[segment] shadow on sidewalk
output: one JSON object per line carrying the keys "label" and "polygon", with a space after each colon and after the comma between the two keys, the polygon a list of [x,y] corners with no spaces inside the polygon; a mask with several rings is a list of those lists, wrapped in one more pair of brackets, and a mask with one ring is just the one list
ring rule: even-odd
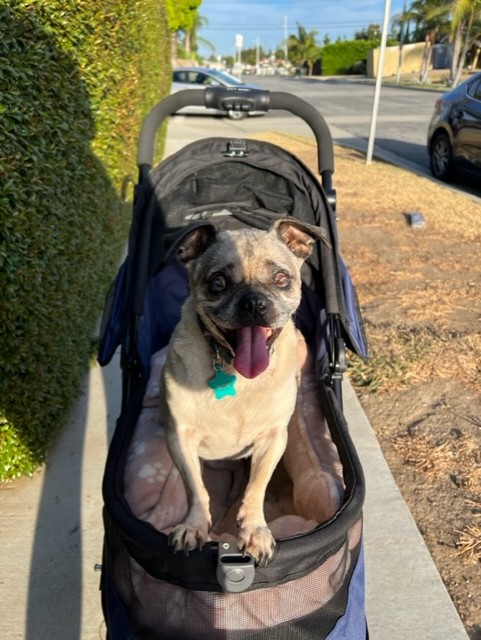
{"label": "shadow on sidewalk", "polygon": [[101,561],[103,537],[101,486],[108,441],[120,410],[120,369],[118,358],[114,357],[112,363],[103,370],[96,366],[92,367],[86,379],[83,395],[75,405],[68,425],[60,435],[48,459],[38,510],[31,560],[25,640],[84,640],[103,637],[101,630],[103,625],[100,596],[98,589],[100,574],[94,573],[94,564]]}

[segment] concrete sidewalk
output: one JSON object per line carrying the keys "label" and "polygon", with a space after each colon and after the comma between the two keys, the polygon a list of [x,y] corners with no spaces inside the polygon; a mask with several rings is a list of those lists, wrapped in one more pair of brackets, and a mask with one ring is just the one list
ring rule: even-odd
{"label": "concrete sidewalk", "polygon": [[[106,637],[98,589],[99,577],[93,566],[101,561],[103,536],[101,484],[109,439],[120,410],[121,392],[119,359],[115,357],[110,365],[104,369],[94,365],[86,378],[83,393],[73,410],[68,424],[52,450],[45,468],[32,479],[25,478],[1,489],[0,544],[1,569],[0,596],[2,611],[0,618],[0,639],[5,640],[96,640]],[[344,411],[366,475],[367,493],[365,508],[366,593],[368,622],[371,640],[467,640],[468,637],[385,461],[370,425],[350,384],[344,382]],[[180,138],[169,141],[169,150],[175,150],[189,141]]]}

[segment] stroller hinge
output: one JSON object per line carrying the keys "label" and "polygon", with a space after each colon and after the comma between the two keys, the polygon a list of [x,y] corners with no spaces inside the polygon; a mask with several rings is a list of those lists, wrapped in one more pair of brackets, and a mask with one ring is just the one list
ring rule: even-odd
{"label": "stroller hinge", "polygon": [[332,188],[330,191],[326,192],[326,196],[329,203],[333,212],[335,213],[336,212],[337,202],[337,195],[336,190]]}
{"label": "stroller hinge", "polygon": [[327,170],[322,172],[321,176],[321,180],[322,186],[326,195],[327,200],[333,212],[336,212],[337,200],[337,195],[335,190],[332,185],[332,170]]}

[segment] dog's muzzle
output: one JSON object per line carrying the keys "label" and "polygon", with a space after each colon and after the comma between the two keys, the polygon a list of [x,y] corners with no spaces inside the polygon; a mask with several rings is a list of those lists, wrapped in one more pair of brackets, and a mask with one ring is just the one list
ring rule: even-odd
{"label": "dog's muzzle", "polygon": [[211,346],[215,359],[221,358],[232,364],[236,371],[244,377],[251,379],[261,374],[269,365],[270,357],[273,345],[283,328],[271,328],[259,324],[251,323],[234,330],[225,331],[217,326],[210,317],[198,314],[199,324],[204,335]]}

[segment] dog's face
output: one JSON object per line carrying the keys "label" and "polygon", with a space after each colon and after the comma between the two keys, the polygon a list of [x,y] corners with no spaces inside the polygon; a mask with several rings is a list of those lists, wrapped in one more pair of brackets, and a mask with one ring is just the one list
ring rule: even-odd
{"label": "dog's face", "polygon": [[281,330],[294,314],[300,302],[301,292],[301,280],[300,269],[303,262],[311,253],[315,234],[310,226],[284,219],[275,223],[269,231],[249,229],[219,232],[211,225],[201,226],[188,233],[182,240],[177,252],[178,257],[189,269],[191,296],[197,312],[209,331],[224,347],[229,348],[234,357],[234,367],[242,375],[249,378],[259,375],[269,365],[269,348]]}

